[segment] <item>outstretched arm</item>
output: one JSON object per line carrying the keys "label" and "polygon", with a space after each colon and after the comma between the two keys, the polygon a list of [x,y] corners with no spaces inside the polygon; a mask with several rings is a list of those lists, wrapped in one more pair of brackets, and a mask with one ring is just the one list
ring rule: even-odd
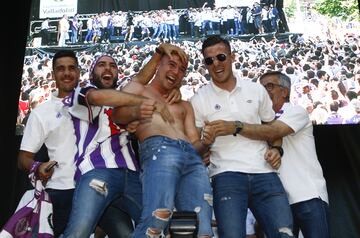
{"label": "outstretched arm", "polygon": [[[243,128],[239,134],[250,139],[257,140],[262,140],[267,141],[271,143],[281,138],[294,132],[291,127],[280,121],[276,120],[271,122],[263,124],[253,124],[243,123]],[[235,131],[236,127],[234,121],[217,120],[210,122],[210,124],[215,132],[217,136],[232,135]]]}
{"label": "outstretched arm", "polygon": [[96,106],[108,106],[112,107],[125,106],[138,106],[144,101],[145,97],[125,92],[118,91],[113,89],[100,89],[98,90],[89,90],[86,94],[86,99],[88,104]]}

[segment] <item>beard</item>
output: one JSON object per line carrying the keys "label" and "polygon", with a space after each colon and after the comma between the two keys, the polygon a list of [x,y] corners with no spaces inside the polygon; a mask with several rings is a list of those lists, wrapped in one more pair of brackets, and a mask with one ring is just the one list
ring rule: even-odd
{"label": "beard", "polygon": [[[109,87],[105,87],[101,80],[101,78],[94,75],[93,76],[90,80],[92,84],[93,84],[99,89],[104,89]],[[117,81],[118,80],[114,79],[112,84],[110,88],[114,89],[115,88],[116,88]]]}

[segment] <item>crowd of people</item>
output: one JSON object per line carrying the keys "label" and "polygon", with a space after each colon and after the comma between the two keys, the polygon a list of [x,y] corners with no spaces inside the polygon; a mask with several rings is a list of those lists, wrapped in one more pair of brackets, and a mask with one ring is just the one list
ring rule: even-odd
{"label": "crowd of people", "polygon": [[[296,237],[300,229],[305,237],[329,237],[327,186],[316,153],[311,120],[305,108],[290,103],[292,79],[287,74],[277,70],[266,71],[259,75],[258,83],[243,79],[243,75],[237,74],[234,65],[236,48],[227,40],[219,36],[210,36],[199,47],[209,77],[191,98],[183,98],[180,90],[186,76],[191,53],[185,53],[183,47],[165,43],[155,46],[150,56],[128,82],[119,84],[119,63],[114,54],[98,54],[88,68],[86,79],[79,64],[82,59],[71,50],[60,50],[53,56],[51,74],[58,90],[48,90],[50,95],[29,114],[19,152],[19,168],[34,174],[47,185],[47,190],[53,203],[53,229],[56,237],[89,237],[99,225],[111,237],[162,237],[168,234],[169,222],[174,211],[194,211],[198,218],[197,237],[213,237],[212,219],[216,221],[216,234],[220,237],[245,237],[248,208],[267,237]],[[48,147],[49,162],[40,162],[33,159],[43,143]],[[138,149],[134,149],[132,141],[137,144]]]}
{"label": "crowd of people", "polygon": [[[276,38],[266,41],[264,38],[247,42],[235,38],[230,40],[235,54],[233,65],[234,72],[245,80],[258,82],[259,76],[265,72],[271,70],[281,71],[290,77],[292,81],[290,100],[293,104],[302,106],[307,110],[314,124],[350,124],[359,122],[360,105],[358,97],[360,89],[360,50],[359,35],[353,34],[347,34],[341,39],[332,40],[318,37],[290,36],[288,42],[279,43]],[[26,56],[24,65],[21,92],[19,103],[19,117],[18,124],[22,123],[27,114],[37,105],[46,100],[50,93],[56,86],[51,74],[51,55],[39,54]],[[135,45],[127,44],[115,44],[106,49],[115,58],[119,66],[119,74],[118,87],[120,88],[128,82],[148,60],[156,45],[153,41]],[[185,49],[190,58],[187,73],[180,89],[184,100],[190,99],[201,86],[209,83],[209,74],[204,65],[200,50],[201,40],[194,41],[182,41],[175,43]],[[100,52],[85,50],[78,53],[82,81],[87,81],[89,74],[89,69],[93,60]]]}
{"label": "crowd of people", "polygon": [[[198,237],[252,237],[254,226],[268,237],[297,237],[300,230],[304,237],[329,237],[329,205],[326,184],[316,153],[314,138],[312,134],[313,125],[330,124],[359,124],[360,117],[360,35],[355,33],[332,36],[298,34],[290,35],[287,41],[278,41],[275,34],[272,39],[258,38],[245,41],[230,36],[243,30],[224,31],[229,38],[215,35],[200,39],[167,42],[145,41],[135,44],[105,44],[104,52],[92,46],[75,52],[64,48],[53,54],[42,52],[25,56],[19,101],[18,134],[23,135],[18,161],[20,169],[34,173],[44,182],[53,204],[53,232],[55,237],[88,237],[98,229],[111,237],[161,237],[169,234],[169,222],[174,211],[194,211],[198,218]],[[44,143],[48,148],[49,162],[37,162],[34,157]],[[161,33],[164,40],[177,38],[176,33]],[[216,24],[207,22],[201,27],[215,31]],[[66,45],[66,35],[60,37]],[[150,37],[156,37],[155,30]]]}
{"label": "crowd of people", "polygon": [[[240,35],[270,33],[277,32],[288,32],[289,30],[283,10],[270,4],[261,4],[255,1],[252,6],[237,7],[229,5],[225,7],[218,7],[210,6],[206,3],[200,8],[189,7],[188,9],[173,9],[171,5],[166,9],[143,11],[119,11],[105,12],[81,17],[77,14],[71,17],[64,15],[58,22],[57,29],[57,41],[59,46],[65,46],[66,44],[109,43],[111,38],[115,37],[123,37],[125,41],[143,40],[166,41],[173,41],[177,39],[187,37],[196,38],[203,37],[209,34],[227,34],[235,37]],[[41,28],[42,45],[48,45],[50,42],[49,19],[45,19],[42,23]],[[183,33],[179,34],[181,28]]]}

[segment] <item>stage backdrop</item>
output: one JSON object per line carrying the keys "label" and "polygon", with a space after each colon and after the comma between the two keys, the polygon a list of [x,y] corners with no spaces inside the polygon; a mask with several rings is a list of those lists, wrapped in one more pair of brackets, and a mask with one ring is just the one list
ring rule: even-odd
{"label": "stage backdrop", "polygon": [[[10,6],[9,9],[16,9],[12,14],[12,24],[5,24],[4,32],[11,36],[16,36],[6,43],[6,47],[3,47],[2,74],[2,84],[0,88],[0,93],[2,117],[0,127],[0,143],[1,159],[0,174],[2,202],[0,204],[0,229],[14,211],[22,193],[23,193],[26,186],[26,176],[17,169],[17,156],[19,143],[21,138],[15,136],[15,125],[17,112],[21,78],[25,48],[26,38],[28,30],[29,14],[31,6],[31,1],[24,1],[20,4],[16,1],[9,1]],[[358,238],[360,233],[360,148],[359,144],[360,132],[360,125],[340,125],[338,126],[315,126],[314,131],[318,155],[324,171],[324,175],[327,181],[330,204],[330,208],[331,228],[332,238]],[[7,15],[1,15],[2,22],[8,21]],[[115,3],[120,1],[109,1]],[[92,12],[98,12],[93,9]]]}
{"label": "stage backdrop", "polygon": [[[208,6],[213,6],[214,0],[207,1],[205,0],[95,0],[91,1],[87,0],[77,0],[77,13],[82,14],[96,13],[116,11],[124,11],[133,10],[131,11],[145,10],[166,9],[170,5],[175,9],[184,9],[190,7],[202,7],[205,2],[208,2]],[[40,10],[40,0],[33,0],[31,7],[31,20],[37,20],[41,17]],[[71,16],[71,11],[69,15]]]}

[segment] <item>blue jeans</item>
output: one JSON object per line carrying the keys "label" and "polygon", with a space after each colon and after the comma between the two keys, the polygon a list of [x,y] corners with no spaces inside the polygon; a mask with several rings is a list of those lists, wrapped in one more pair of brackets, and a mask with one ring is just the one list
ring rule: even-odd
{"label": "blue jeans", "polygon": [[292,212],[294,220],[294,235],[298,236],[300,230],[305,238],[330,238],[329,221],[329,215],[328,217],[329,209],[328,204],[319,198],[315,198],[313,199],[297,203],[291,205]]}
{"label": "blue jeans", "polygon": [[261,227],[265,233],[267,238],[293,237],[292,233],[293,223],[291,209],[285,191],[281,182],[276,173],[249,174],[238,172],[224,172],[213,177],[212,182],[214,197],[214,211],[218,226],[218,233],[221,238],[246,238],[246,224],[247,208],[249,207]]}
{"label": "blue jeans", "polygon": [[[110,237],[124,238],[128,237],[132,233],[134,229],[132,221],[130,216],[120,208],[118,204],[122,202],[122,197],[114,200],[110,205],[105,211],[100,220],[98,224],[106,234]],[[46,189],[50,197],[53,207],[53,226],[54,238],[59,237],[63,233],[65,229],[71,212],[73,195],[75,189],[62,190],[52,189]]]}
{"label": "blue jeans", "polygon": [[[199,221],[198,235],[212,235],[211,223],[212,215],[212,194],[209,177],[206,168],[203,164],[201,158],[191,144],[182,140],[175,140],[162,136],[153,136],[144,140],[140,145],[140,156],[142,164],[142,170],[141,178],[143,185],[143,210],[141,218],[141,223],[136,227],[133,238],[145,237],[149,230],[155,230],[159,233],[164,232],[165,234],[169,224],[170,218],[174,208],[178,211],[193,211],[197,212]],[[156,212],[165,211],[170,214],[167,219],[161,219]]]}
{"label": "blue jeans", "polygon": [[48,193],[52,203],[53,207],[53,227],[54,237],[58,237],[60,234],[64,232],[69,216],[69,215],[71,211],[73,194],[74,193],[74,189],[63,190],[51,189],[46,189],[47,193]]}
{"label": "blue jeans", "polygon": [[142,200],[141,184],[139,178],[139,173],[126,169],[108,169],[94,169],[81,176],[76,185],[72,205],[72,209],[68,223],[63,237],[89,237],[94,230],[103,213],[110,203],[116,199],[122,199],[117,205],[118,208],[128,213],[135,222],[136,223],[139,221],[141,213],[141,198]]}

